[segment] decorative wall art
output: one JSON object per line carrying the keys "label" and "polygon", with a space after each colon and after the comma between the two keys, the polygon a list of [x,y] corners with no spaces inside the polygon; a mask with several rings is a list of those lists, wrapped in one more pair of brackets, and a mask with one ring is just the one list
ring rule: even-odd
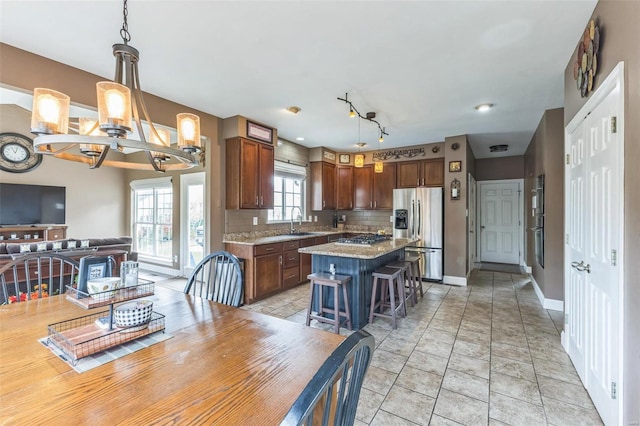
{"label": "decorative wall art", "polygon": [[247,120],[247,137],[253,139],[271,144],[273,143],[272,139],[273,133],[273,129]]}
{"label": "decorative wall art", "polygon": [[577,90],[580,91],[581,97],[586,97],[591,93],[595,86],[594,82],[598,68],[598,56],[600,45],[600,30],[592,18],[588,24],[583,35],[578,43],[576,59],[574,63],[573,75],[576,82]]}
{"label": "decorative wall art", "polygon": [[461,161],[450,161],[449,164],[449,172],[460,172],[461,170]]}
{"label": "decorative wall art", "polygon": [[425,148],[408,148],[406,149],[400,149],[390,150],[379,152],[375,152],[373,155],[373,160],[379,160],[383,161],[389,159],[389,158],[398,159],[402,157],[408,158],[412,158],[418,156],[425,156]]}

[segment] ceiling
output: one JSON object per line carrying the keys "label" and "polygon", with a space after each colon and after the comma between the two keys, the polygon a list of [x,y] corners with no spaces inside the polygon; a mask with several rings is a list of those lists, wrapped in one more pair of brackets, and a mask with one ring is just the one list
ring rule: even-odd
{"label": "ceiling", "polygon": [[[156,1],[130,0],[128,17],[131,45],[140,50],[140,80],[145,91],[223,118],[241,115],[277,128],[281,137],[311,147],[324,146],[340,151],[356,151],[355,143],[362,139],[370,149],[378,148],[378,126],[348,116],[349,107],[336,99],[347,94],[362,115],[373,110],[388,133],[381,148],[394,148],[442,141],[448,136],[467,134],[476,158],[523,154],[545,110],[563,106],[564,70],[597,1],[591,0],[481,1]],[[110,45],[121,42],[122,8],[121,1],[0,1],[0,41],[111,79],[115,67]],[[489,145],[509,144],[507,153],[489,154]],[[473,108],[482,103],[496,104],[490,111],[482,114]],[[293,115],[285,109],[295,104],[302,111]]]}

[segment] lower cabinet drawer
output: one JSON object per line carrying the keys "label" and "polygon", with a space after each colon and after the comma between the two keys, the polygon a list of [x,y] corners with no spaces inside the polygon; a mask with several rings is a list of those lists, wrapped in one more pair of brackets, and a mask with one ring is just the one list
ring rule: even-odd
{"label": "lower cabinet drawer", "polygon": [[296,267],[291,267],[283,270],[283,283],[284,287],[291,287],[297,285],[299,282],[299,277],[300,273],[299,270],[299,266],[294,266]]}
{"label": "lower cabinet drawer", "polygon": [[288,251],[283,252],[283,266],[284,268],[288,268],[296,266],[299,264],[300,255],[297,250],[292,250]]}

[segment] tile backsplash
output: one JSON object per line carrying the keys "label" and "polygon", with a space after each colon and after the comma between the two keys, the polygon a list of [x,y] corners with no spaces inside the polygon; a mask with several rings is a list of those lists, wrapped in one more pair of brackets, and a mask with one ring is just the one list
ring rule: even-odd
{"label": "tile backsplash", "polygon": [[[276,231],[280,230],[284,231],[288,230],[290,226],[289,222],[283,223],[267,224],[268,210],[225,210],[225,234],[250,232]],[[338,211],[338,215],[346,215],[346,229],[371,232],[376,232],[383,228],[387,233],[391,233],[392,229],[390,218],[393,210],[364,210],[362,211]],[[318,221],[310,222],[304,221],[300,230],[309,231],[318,228],[332,227],[334,211],[311,211],[305,216],[318,216]],[[253,218],[257,218],[258,224],[253,226]]]}

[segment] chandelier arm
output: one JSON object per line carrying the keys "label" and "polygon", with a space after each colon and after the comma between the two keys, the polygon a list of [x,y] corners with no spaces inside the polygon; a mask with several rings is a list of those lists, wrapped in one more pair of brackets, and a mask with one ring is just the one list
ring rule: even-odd
{"label": "chandelier arm", "polygon": [[164,172],[164,171],[161,166],[161,162],[159,161],[155,161],[155,160],[151,152],[152,151],[146,151],[146,155],[149,162],[153,167],[156,171],[160,172]]}
{"label": "chandelier arm", "polygon": [[140,108],[145,119],[149,125],[150,131],[154,133],[158,140],[161,140],[160,136],[156,130],[154,125],[151,119],[143,97],[140,83],[139,79],[139,75],[137,63],[133,65],[132,73],[133,71],[133,81],[135,89],[133,90],[138,100],[137,104]]}
{"label": "chandelier arm", "polygon": [[[110,149],[110,146],[106,145],[105,147],[104,145],[101,153],[99,157],[95,163],[94,162],[90,168],[91,169],[96,169],[100,167],[106,159],[108,153]],[[92,157],[92,161],[94,158],[96,157]]]}

